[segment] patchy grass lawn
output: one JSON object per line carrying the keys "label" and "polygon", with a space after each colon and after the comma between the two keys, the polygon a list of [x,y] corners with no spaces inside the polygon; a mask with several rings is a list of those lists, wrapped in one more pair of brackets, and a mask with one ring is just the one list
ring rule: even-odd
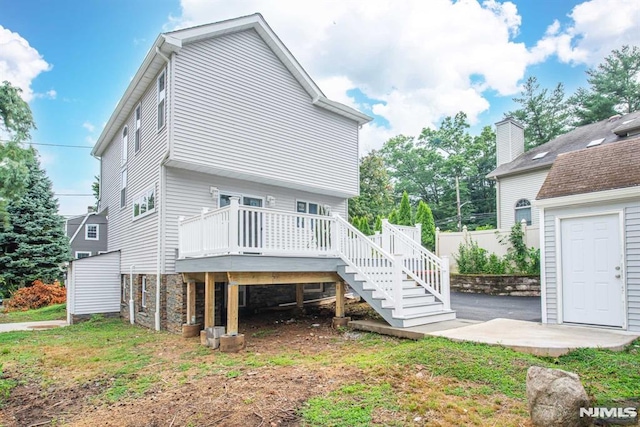
{"label": "patchy grass lawn", "polygon": [[0,313],[0,323],[9,323],[28,322],[54,320],[62,320],[66,319],[66,304],[57,304],[38,309],[25,311],[4,312]]}
{"label": "patchy grass lawn", "polygon": [[600,399],[640,396],[640,342],[636,342],[624,352],[614,353],[604,350],[581,350],[556,359],[535,357],[499,347],[454,342],[441,338],[430,338],[415,342],[350,331],[337,331],[330,328],[331,313],[317,312],[309,315],[291,318],[289,313],[265,314],[242,320],[241,327],[247,339],[247,350],[237,354],[223,354],[200,346],[198,340],[150,331],[115,320],[99,319],[61,329],[33,332],[0,333],[0,397],[4,406],[0,415],[0,425],[19,426],[46,422],[57,425],[138,425],[142,418],[149,425],[271,425],[337,426],[472,425],[511,426],[530,425],[526,408],[525,391],[526,370],[532,365],[549,366],[578,372],[590,396]]}

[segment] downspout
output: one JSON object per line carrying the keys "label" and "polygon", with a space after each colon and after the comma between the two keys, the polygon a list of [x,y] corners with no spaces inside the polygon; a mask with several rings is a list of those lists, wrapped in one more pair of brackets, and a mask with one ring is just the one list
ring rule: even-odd
{"label": "downspout", "polygon": [[[157,246],[157,272],[156,276],[155,323],[155,330],[160,332],[161,326],[160,304],[161,302],[161,281],[162,267],[163,247],[162,243],[163,221],[163,207],[165,202],[162,191],[164,187],[164,163],[169,157],[168,150],[161,158],[159,165],[159,176],[158,195],[160,195],[160,206],[158,212],[158,217],[157,221],[158,225]],[[170,87],[167,83],[171,81],[173,77],[170,68],[171,61],[167,56],[163,54],[157,45],[154,51],[167,62],[168,70],[165,87]],[[165,126],[169,127],[170,124],[165,116]],[[172,93],[169,93],[169,97],[164,98],[171,101]],[[167,137],[167,145],[169,145],[170,134]],[[174,119],[170,116],[169,120]]]}
{"label": "downspout", "polygon": [[135,324],[134,304],[133,293],[133,271],[135,267],[136,266],[132,265],[130,267],[129,279],[130,283],[130,291],[129,308],[130,322],[132,325]]}

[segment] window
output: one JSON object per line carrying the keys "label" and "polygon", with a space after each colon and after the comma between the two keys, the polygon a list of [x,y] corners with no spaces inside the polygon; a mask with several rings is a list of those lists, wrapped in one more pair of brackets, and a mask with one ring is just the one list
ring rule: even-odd
{"label": "window", "polygon": [[122,132],[122,152],[121,165],[125,165],[127,163],[128,147],[128,126],[125,126]]}
{"label": "window", "polygon": [[524,219],[527,225],[532,225],[531,212],[531,204],[529,200],[525,199],[519,199],[515,206],[515,222],[520,223]]}
{"label": "window", "polygon": [[587,148],[600,145],[606,139],[604,138],[599,138],[601,139],[592,140],[592,141],[588,143]]}
{"label": "window", "polygon": [[133,217],[135,218],[143,216],[151,213],[155,211],[155,187],[146,190],[135,198],[133,202]]}
{"label": "window", "polygon": [[140,144],[141,122],[141,106],[140,104],[136,107],[135,114],[135,123],[134,146],[134,152],[137,153],[140,149]]}
{"label": "window", "polygon": [[[317,215],[326,215],[327,211],[324,207],[318,204],[304,201],[296,201],[296,212]],[[304,219],[298,218],[298,227],[304,227]],[[314,221],[311,222],[312,228]]]}
{"label": "window", "polygon": [[165,109],[166,87],[166,74],[164,70],[160,75],[157,80],[157,126],[158,130],[163,129],[165,122]]}
{"label": "window", "polygon": [[324,292],[324,284],[322,283],[317,283],[315,284],[307,284],[303,285],[304,294],[305,293],[320,293]]}
{"label": "window", "polygon": [[121,184],[120,203],[120,207],[123,208],[126,206],[126,198],[127,176],[127,171],[125,168],[121,173]]}
{"label": "window", "polygon": [[85,229],[85,240],[99,240],[99,225],[97,224],[86,224]]}
{"label": "window", "polygon": [[[241,285],[238,288],[238,305],[240,308],[248,306],[247,305],[247,286]],[[224,294],[224,303],[225,307],[227,307],[228,301],[228,294],[226,291]]]}
{"label": "window", "polygon": [[230,205],[230,201],[231,197],[239,197],[240,201],[239,202],[241,205],[255,207],[263,207],[263,199],[259,197],[246,196],[242,196],[237,194],[232,194],[226,193],[228,194],[220,194],[219,199],[219,207],[221,208]]}
{"label": "window", "polygon": [[89,251],[76,251],[75,254],[75,258],[78,259],[86,258],[91,256],[93,254]]}
{"label": "window", "polygon": [[142,275],[140,279],[141,285],[141,307],[146,309],[147,305],[147,301],[148,293],[147,289],[146,276]]}

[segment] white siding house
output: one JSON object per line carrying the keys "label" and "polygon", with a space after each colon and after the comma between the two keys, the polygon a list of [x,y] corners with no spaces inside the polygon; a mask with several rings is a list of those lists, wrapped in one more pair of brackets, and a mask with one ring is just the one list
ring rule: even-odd
{"label": "white siding house", "polygon": [[[386,227],[385,249],[357,231],[346,220],[348,199],[359,194],[358,131],[371,118],[347,106],[328,100],[259,14],[160,34],[112,115],[91,153],[101,159],[100,210],[109,214],[108,250],[120,252],[119,272],[123,291],[122,315],[142,325],[179,332],[184,324],[203,323],[206,329],[224,322],[219,313],[227,306],[227,330],[233,337],[237,332],[238,310],[252,302],[277,303],[282,296],[269,294],[260,285],[296,284],[292,297],[300,307],[304,300],[303,283],[333,283],[337,300],[336,317],[345,320],[341,302],[346,281],[394,326],[408,326],[455,318],[448,298],[448,263],[434,256],[391,224]],[[406,252],[406,258],[390,255],[392,244]]]}

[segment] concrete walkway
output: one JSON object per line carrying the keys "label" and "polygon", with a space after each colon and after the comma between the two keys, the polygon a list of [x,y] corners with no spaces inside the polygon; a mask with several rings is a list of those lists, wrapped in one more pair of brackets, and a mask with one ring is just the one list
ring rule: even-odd
{"label": "concrete walkway", "polygon": [[10,323],[0,324],[0,333],[5,332],[18,331],[41,330],[67,326],[66,320],[53,320],[51,321],[25,322],[19,323]]}
{"label": "concrete walkway", "polygon": [[540,356],[557,357],[578,348],[604,348],[616,351],[620,351],[637,338],[640,334],[601,328],[560,325],[553,325],[509,319],[496,319],[481,323],[467,320],[458,319],[449,321],[408,328],[394,328],[385,323],[378,321],[349,321],[349,326],[356,329],[412,339],[419,339],[429,336],[439,336],[448,338],[455,341],[466,341],[506,346],[515,350]]}

